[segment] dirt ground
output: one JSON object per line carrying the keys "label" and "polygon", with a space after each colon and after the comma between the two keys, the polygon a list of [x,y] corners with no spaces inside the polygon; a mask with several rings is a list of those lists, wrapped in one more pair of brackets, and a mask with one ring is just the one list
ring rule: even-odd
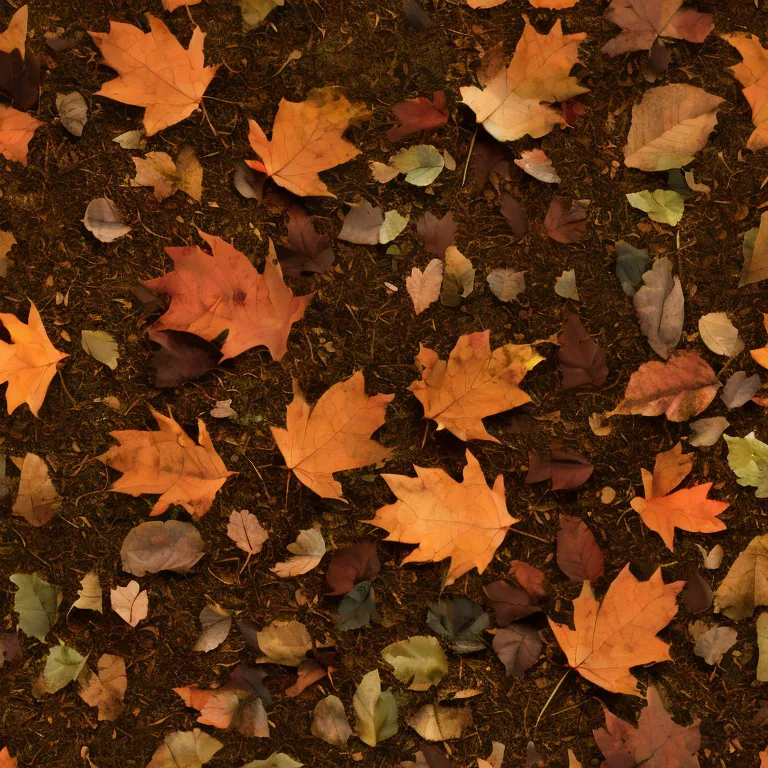
{"label": "dirt ground", "polygon": [[[158,0],[105,0],[99,3],[30,0],[30,45],[42,61],[41,130],[32,142],[29,167],[5,164],[0,175],[0,228],[13,231],[19,243],[0,294],[0,310],[27,315],[27,298],[36,301],[55,346],[71,355],[62,374],[70,397],[56,379],[37,420],[25,406],[1,421],[6,454],[39,453],[49,461],[64,502],[60,515],[38,530],[11,516],[8,498],[0,515],[0,629],[14,629],[12,572],[38,572],[64,590],[66,610],[87,570],[99,570],[103,586],[128,583],[118,553],[127,531],[147,517],[153,499],[110,494],[108,472],[93,458],[111,445],[110,430],[153,428],[149,407],[172,413],[193,434],[202,416],[227,467],[236,471],[199,525],[208,554],[185,578],[163,573],[140,580],[150,594],[150,617],[133,630],[111,611],[82,627],[59,621],[53,634],[95,659],[106,651],[126,658],[129,683],[125,712],[115,723],[100,722],[70,686],[38,703],[30,691],[46,647],[22,635],[23,658],[0,672],[0,739],[24,766],[83,767],[83,746],[99,768],[144,767],[168,730],[193,728],[196,715],[171,691],[174,686],[220,684],[234,665],[254,658],[235,629],[222,647],[207,654],[190,653],[207,597],[261,627],[279,617],[303,620],[317,642],[337,645],[341,662],[334,676],[291,700],[281,693],[294,679],[289,669],[269,667],[272,736],[266,741],[215,731],[225,745],[209,765],[238,766],[281,749],[313,768],[343,765],[392,766],[413,757],[419,739],[404,721],[435,694],[406,692],[380,657],[381,647],[410,635],[427,633],[426,610],[439,597],[444,564],[398,567],[409,547],[381,543],[382,570],[374,585],[385,625],[342,633],[334,629],[335,600],[324,597],[324,566],[298,579],[278,580],[268,571],[300,529],[319,522],[331,550],[378,532],[364,522],[392,496],[373,468],[341,475],[348,505],[321,500],[292,481],[285,509],[286,472],[268,427],[282,424],[295,375],[311,400],[358,369],[364,370],[370,391],[396,393],[378,440],[395,451],[385,471],[409,474],[414,464],[460,471],[465,445],[423,421],[420,406],[408,390],[420,341],[446,355],[460,334],[490,328],[492,344],[546,339],[561,329],[563,302],[552,290],[563,269],[576,269],[582,322],[607,352],[610,375],[603,389],[561,391],[553,345],[541,346],[548,359],[524,380],[533,404],[486,421],[501,443],[471,445],[489,479],[504,473],[510,512],[533,538],[510,533],[486,573],[466,575],[447,591],[483,602],[481,585],[503,577],[512,558],[543,568],[557,592],[546,604],[547,615],[568,621],[579,584],[568,582],[553,561],[558,512],[583,516],[606,553],[606,574],[598,594],[628,561],[642,574],[662,565],[666,581],[687,578],[700,562],[695,543],[726,548],[722,569],[707,576],[714,586],[750,539],[763,531],[766,505],[736,484],[723,444],[698,450],[693,479],[714,482],[714,497],[730,501],[723,534],[680,534],[673,556],[628,507],[644,468],[690,430],[659,418],[619,417],[607,439],[592,434],[586,417],[616,405],[633,370],[654,357],[613,272],[613,243],[620,238],[672,258],[687,296],[683,347],[701,349],[717,372],[724,365],[697,340],[697,320],[704,312],[727,311],[750,349],[765,344],[760,312],[768,310],[764,283],[738,288],[742,233],[758,224],[768,157],[743,150],[752,128],[750,110],[728,68],[739,56],[714,33],[703,45],[674,43],[671,69],[659,82],[694,84],[724,98],[716,131],[691,168],[713,193],[689,198],[679,228],[651,224],[625,202],[624,193],[665,185],[665,176],[626,169],[621,162],[632,106],[648,87],[639,68],[643,54],[606,58],[599,49],[617,30],[600,19],[606,3],[587,0],[562,13],[535,9],[518,0],[488,11],[471,11],[462,0],[429,0],[424,5],[439,26],[421,33],[405,24],[399,0],[287,0],[260,30],[242,34],[238,7],[226,0],[208,0],[190,10],[206,34],[206,60],[223,64],[204,101],[215,135],[201,112],[152,138],[147,149],[174,153],[186,143],[195,147],[205,169],[203,202],[196,205],[181,193],[158,205],[147,188],[130,188],[134,155],[111,141],[139,124],[141,110],[92,96],[111,75],[86,35],[73,50],[53,54],[41,40],[45,30],[106,31],[109,19],[143,25],[146,10],[160,16],[185,43],[193,28],[184,9],[166,15]],[[289,281],[297,294],[318,291],[280,364],[253,349],[196,382],[166,392],[154,388],[146,319],[130,288],[169,269],[164,246],[200,243],[195,228],[223,237],[262,264],[268,236],[279,241],[286,231],[282,214],[238,195],[231,182],[235,160],[254,157],[247,143],[248,117],[269,131],[280,99],[302,100],[310,88],[337,84],[372,107],[372,119],[348,134],[362,152],[356,160],[323,174],[336,198],[304,200],[321,230],[335,239],[346,205],[359,197],[412,217],[454,211],[458,247],[479,269],[474,293],[456,310],[437,305],[415,318],[403,277],[428,261],[412,224],[398,240],[402,254],[335,241],[336,263],[326,275]],[[475,118],[459,101],[459,86],[473,83],[480,53],[502,39],[509,56],[523,28],[523,12],[543,32],[560,16],[567,32],[588,32],[577,74],[591,91],[580,99],[588,110],[582,126],[509,147],[510,159],[521,149],[541,145],[561,173],[561,196],[591,199],[590,224],[582,244],[560,245],[535,229],[516,241],[502,215],[494,188],[462,181]],[[642,701],[605,693],[571,673],[534,730],[535,719],[565,670],[565,659],[540,614],[545,645],[540,661],[519,680],[507,679],[492,649],[452,660],[442,688],[480,688],[471,703],[475,725],[466,738],[447,744],[458,767],[488,755],[493,739],[507,744],[507,766],[522,765],[530,738],[552,766],[565,766],[570,746],[586,767],[600,764],[591,731],[602,724],[601,702],[633,723]],[[755,766],[766,739],[764,726],[751,722],[766,691],[757,683],[754,621],[738,623],[739,643],[716,669],[696,657],[686,628],[693,616],[683,606],[663,636],[674,661],[635,671],[643,683],[656,683],[678,723],[702,719],[702,766]],[[366,163],[388,158],[392,103],[445,88],[451,111],[450,124],[423,139],[457,158],[457,171],[443,173],[430,192],[396,181],[384,186],[372,181]],[[310,715],[320,697],[335,692],[349,709],[360,677],[376,667],[402,697],[399,733],[374,750],[351,738],[347,751],[330,748],[310,734]],[[569,494],[523,484],[529,446],[542,448],[557,437],[590,458],[596,470],[586,485]],[[225,534],[231,508],[255,511],[271,535],[260,557],[238,576],[243,560]],[[716,33],[743,29],[762,36],[768,17],[749,0],[701,1],[695,7],[714,13]],[[129,237],[99,244],[80,224],[89,200],[110,196],[133,229]],[[55,94],[76,89],[84,95],[91,111],[82,139],[72,138],[57,121]],[[490,294],[484,276],[499,265],[526,270],[527,289],[518,303],[503,305]],[[82,329],[106,329],[120,341],[121,363],[113,373],[79,349]],[[520,173],[505,188],[521,200],[532,222],[542,220],[554,190]],[[752,403],[728,414],[730,434],[768,436],[764,412]],[[230,398],[240,418],[229,422],[207,416],[214,402]],[[744,353],[727,371],[758,369]],[[618,492],[610,506],[598,499],[603,485]],[[109,395],[119,398],[122,413],[99,402]],[[706,415],[726,413],[719,398]],[[279,71],[293,50],[303,55]],[[3,3],[3,25],[14,10]],[[297,589],[310,601],[299,608]]]}

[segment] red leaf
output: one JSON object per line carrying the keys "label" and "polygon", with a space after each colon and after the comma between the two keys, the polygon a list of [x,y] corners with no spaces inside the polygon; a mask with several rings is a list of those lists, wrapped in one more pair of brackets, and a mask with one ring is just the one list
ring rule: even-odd
{"label": "red leaf", "polygon": [[364,539],[344,548],[334,554],[326,572],[326,580],[332,591],[326,594],[333,595],[344,595],[351,591],[357,583],[364,581],[371,581],[378,573],[380,569],[380,563],[377,553],[377,544],[375,540]]}
{"label": "red leaf", "polygon": [[569,490],[579,487],[590,477],[594,469],[593,465],[579,453],[556,448],[552,448],[547,455],[540,456],[533,451],[529,451],[529,462],[530,466],[524,484],[531,484],[552,479],[552,490]]}
{"label": "red leaf", "polygon": [[556,557],[558,565],[565,575],[573,581],[587,580],[593,582],[602,577],[604,572],[604,556],[592,533],[583,521],[579,518],[560,514],[559,518],[560,526],[557,536],[557,550]]}
{"label": "red leaf", "polygon": [[323,273],[333,264],[335,255],[331,247],[331,242],[329,238],[316,232],[312,220],[308,213],[300,205],[293,205],[288,209],[287,246],[277,246],[277,257],[285,275],[298,276],[302,273]]}
{"label": "red leaf", "polygon": [[425,250],[442,258],[446,250],[454,241],[457,228],[451,210],[439,219],[429,212],[417,221],[417,232],[423,238],[425,245]]}
{"label": "red leaf", "polygon": [[511,585],[504,581],[496,581],[483,588],[489,603],[495,612],[498,626],[504,626],[542,610],[536,603],[535,599],[530,596],[525,590]]}
{"label": "red leaf", "polygon": [[559,369],[563,376],[562,389],[569,389],[587,385],[599,387],[605,383],[608,373],[605,351],[596,343],[590,339],[577,315],[571,313],[567,313],[563,332],[559,335],[558,340],[561,345],[558,350]]}
{"label": "red leaf", "polygon": [[510,563],[509,573],[528,594],[533,598],[544,598],[551,590],[544,574],[541,570],[520,560],[515,560]]}
{"label": "red leaf", "polygon": [[448,123],[448,112],[445,92],[441,90],[433,93],[433,102],[424,97],[420,97],[401,102],[393,106],[392,110],[396,118],[401,124],[390,129],[386,133],[387,139],[394,143],[411,134],[429,129],[440,128]]}
{"label": "red leaf", "polygon": [[553,239],[564,244],[579,242],[586,230],[587,222],[587,209],[588,201],[580,200],[574,202],[569,206],[566,201],[558,197],[554,197],[545,216],[544,225],[545,232]]}

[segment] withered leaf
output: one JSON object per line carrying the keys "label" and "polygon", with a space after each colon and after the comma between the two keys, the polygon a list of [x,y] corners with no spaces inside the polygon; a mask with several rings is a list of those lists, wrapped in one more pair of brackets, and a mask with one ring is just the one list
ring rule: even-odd
{"label": "withered leaf", "polygon": [[377,551],[377,542],[372,539],[364,539],[340,550],[333,554],[326,573],[326,580],[331,590],[328,595],[341,595],[346,594],[358,583],[364,581],[370,581],[379,573],[380,563]]}
{"label": "withered leaf", "polygon": [[392,112],[400,124],[390,129],[386,132],[387,139],[394,143],[411,134],[431,129],[440,128],[448,123],[448,112],[445,91],[434,91],[432,101],[422,96],[393,105]]}
{"label": "withered leaf", "polygon": [[578,487],[587,481],[592,474],[594,467],[586,458],[577,452],[552,447],[547,453],[540,455],[533,451],[529,451],[529,469],[525,479],[525,484],[531,484],[552,479],[552,490],[570,490]]}
{"label": "withered leaf", "polygon": [[562,198],[554,197],[550,205],[544,220],[544,229],[549,236],[556,241],[565,244],[579,242],[585,233],[588,222],[587,217],[587,210],[590,200],[577,200],[570,204]]}
{"label": "withered leaf", "polygon": [[449,210],[440,220],[430,212],[426,212],[417,222],[417,232],[424,241],[424,247],[427,252],[442,258],[446,250],[454,241],[457,228],[453,218],[453,213]]}
{"label": "withered leaf", "polygon": [[176,520],[167,520],[142,523],[130,530],[124,539],[121,549],[121,557],[123,570],[140,577],[148,573],[156,573],[163,570],[170,570],[179,573],[186,573],[200,560],[204,553],[204,545],[201,537],[194,525]]}

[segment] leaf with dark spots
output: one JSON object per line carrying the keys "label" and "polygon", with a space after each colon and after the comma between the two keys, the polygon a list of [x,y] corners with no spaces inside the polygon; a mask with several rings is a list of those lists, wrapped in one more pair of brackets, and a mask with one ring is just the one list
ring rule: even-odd
{"label": "leaf with dark spots", "polygon": [[559,518],[560,528],[557,535],[557,564],[566,576],[573,581],[589,580],[593,582],[602,577],[604,573],[604,556],[593,534],[580,518],[561,514]]}
{"label": "leaf with dark spots", "polygon": [[600,388],[605,382],[608,374],[605,351],[595,342],[590,338],[576,314],[567,312],[563,332],[559,335],[558,340],[561,345],[558,349],[558,368],[563,375],[562,388],[569,389],[588,385]]}
{"label": "leaf with dark spots", "polygon": [[150,332],[150,339],[160,347],[153,352],[151,363],[156,370],[155,386],[159,388],[172,388],[197,379],[216,367],[222,353],[214,344],[194,334],[184,331],[164,330]]}
{"label": "leaf with dark spots", "polygon": [[552,490],[571,490],[578,487],[588,480],[594,469],[593,465],[579,453],[558,448],[551,448],[549,452],[541,455],[529,450],[529,462],[530,466],[524,484],[531,484],[552,479]]}
{"label": "leaf with dark spots", "polygon": [[379,573],[380,563],[377,552],[377,544],[375,540],[363,539],[334,553],[326,573],[326,580],[332,591],[327,595],[347,595],[357,583],[364,581],[370,581]]}
{"label": "leaf with dark spots", "polygon": [[453,599],[443,599],[429,607],[426,622],[435,634],[448,640],[456,654],[468,653],[484,649],[486,644],[482,637],[482,633],[489,626],[490,618],[479,605],[465,597],[459,596]]}
{"label": "leaf with dark spots", "polygon": [[542,610],[525,590],[511,585],[504,581],[495,581],[483,588],[488,601],[496,614],[496,618],[498,626],[504,626]]}
{"label": "leaf with dark spots", "polygon": [[708,582],[697,571],[688,578],[682,596],[683,601],[688,610],[695,614],[710,610],[714,599],[713,592]]}
{"label": "leaf with dark spots", "polygon": [[578,200],[569,205],[563,198],[555,197],[551,202],[544,221],[544,229],[549,236],[556,241],[565,244],[579,242],[585,233],[587,225],[587,210],[588,200]]}
{"label": "leaf with dark spots", "polygon": [[424,97],[419,97],[395,104],[392,108],[393,114],[400,124],[388,130],[385,135],[389,141],[394,143],[409,135],[426,130],[440,128],[448,123],[448,112],[445,92],[441,90],[434,92],[432,101]]}
{"label": "leaf with dark spots", "polygon": [[338,609],[338,619],[335,627],[341,631],[347,631],[364,627],[369,625],[371,621],[380,622],[381,618],[375,604],[374,591],[370,581],[364,581],[359,583],[346,595],[342,599]]}
{"label": "leaf with dark spots", "polygon": [[493,641],[493,647],[500,661],[504,664],[507,676],[519,677],[536,662],[542,648],[542,640],[537,630],[523,623],[516,623],[510,626],[497,631]]}
{"label": "leaf with dark spots", "polygon": [[330,239],[326,236],[318,234],[314,227],[311,216],[300,205],[292,205],[288,210],[287,245],[277,246],[277,257],[285,275],[296,277],[303,273],[323,273],[333,264],[335,256]]}
{"label": "leaf with dark spots", "polygon": [[19,50],[15,49],[9,53],[0,51],[0,92],[8,97],[16,108],[23,110],[29,110],[37,104],[40,90],[40,64],[36,57],[27,51],[24,57]]}
{"label": "leaf with dark spots", "polygon": [[424,247],[426,251],[442,258],[446,250],[454,241],[457,228],[450,210],[440,220],[429,211],[417,221],[417,229],[418,233],[424,241]]}
{"label": "leaf with dark spots", "polygon": [[521,205],[513,196],[505,194],[501,198],[500,210],[502,214],[508,221],[513,233],[516,237],[521,237],[527,233],[528,229],[527,217]]}

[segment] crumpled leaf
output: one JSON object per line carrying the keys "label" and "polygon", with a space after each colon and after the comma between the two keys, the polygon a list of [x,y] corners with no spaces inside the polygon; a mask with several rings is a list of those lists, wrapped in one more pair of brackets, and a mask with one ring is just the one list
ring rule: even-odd
{"label": "crumpled leaf", "polygon": [[21,470],[21,475],[17,496],[13,504],[12,515],[21,517],[34,527],[40,527],[48,523],[57,513],[61,507],[62,500],[51,480],[47,466],[43,459],[32,453],[26,453],[23,461],[13,460]]}
{"label": "crumpled leaf", "polygon": [[592,474],[594,467],[586,458],[577,452],[561,449],[555,443],[547,453],[541,455],[529,449],[529,469],[524,482],[530,484],[551,480],[553,490],[570,490],[578,487],[587,481]]}
{"label": "crumpled leaf", "polygon": [[188,49],[184,49],[165,24],[149,13],[145,13],[151,30],[147,33],[130,24],[110,21],[110,31],[106,33],[88,32],[103,55],[105,64],[118,72],[118,77],[105,83],[96,94],[124,103],[146,107],[143,121],[146,135],[150,136],[186,118],[198,109],[206,90],[219,66],[205,66],[203,49],[205,34],[195,25]]}
{"label": "crumpled leaf", "polygon": [[192,147],[186,145],[180,151],[175,161],[166,152],[148,152],[144,158],[132,157],[136,170],[136,175],[130,182],[132,187],[151,186],[156,200],[161,201],[174,195],[178,190],[182,190],[198,203],[202,197],[203,169]]}
{"label": "crumpled leaf", "polygon": [[745,371],[738,371],[730,376],[721,392],[721,400],[729,410],[741,407],[747,403],[757,394],[763,384],[758,373],[748,377]]}
{"label": "crumpled leaf", "polygon": [[689,625],[689,631],[695,643],[694,653],[710,665],[720,664],[725,655],[738,640],[738,634],[735,629],[728,627],[715,625],[710,628],[702,621],[696,621]]}
{"label": "crumpled leaf", "polygon": [[80,582],[82,586],[78,591],[79,598],[72,604],[72,608],[77,608],[81,610],[90,610],[103,613],[102,599],[103,591],[100,582],[98,573],[92,571],[85,574]]}
{"label": "crumpled leaf", "polygon": [[646,269],[649,259],[649,253],[647,249],[637,249],[623,240],[618,240],[614,246],[616,258],[615,274],[621,283],[624,293],[630,297],[634,296],[637,288],[642,282],[642,276]]}
{"label": "crumpled leaf", "polygon": [[322,497],[346,501],[342,494],[341,484],[333,477],[333,473],[362,467],[382,461],[392,452],[369,437],[384,423],[386,408],[395,395],[380,394],[370,397],[365,394],[365,380],[362,372],[358,371],[349,378],[332,386],[323,394],[314,407],[309,406],[299,388],[298,382],[294,380],[294,398],[287,408],[286,428],[271,427],[272,434],[289,468],[300,482]]}
{"label": "crumpled leaf", "polygon": [[470,260],[465,257],[455,246],[449,246],[445,253],[445,266],[443,274],[443,282],[441,292],[441,302],[444,306],[453,307],[457,306],[461,303],[461,299],[467,297],[472,293],[474,286],[475,270]]}
{"label": "crumpled leaf", "polygon": [[400,563],[419,562],[436,562],[447,558],[451,559],[445,583],[445,587],[475,567],[481,574],[489,564],[509,529],[517,520],[508,515],[504,493],[503,475],[498,475],[492,490],[487,484],[477,459],[467,449],[462,483],[457,482],[441,469],[428,469],[415,467],[417,478],[383,473],[383,478],[398,500],[393,504],[379,508],[370,523],[388,531],[389,535],[386,540],[420,545]]}
{"label": "crumpled leaf", "polygon": [[641,331],[646,337],[652,349],[662,358],[667,359],[681,339],[684,320],[684,299],[680,279],[672,276],[671,263],[667,257],[663,257],[654,262],[652,269],[644,273],[642,277],[644,284],[635,294],[633,302],[637,312]]}
{"label": "crumpled leaf", "polygon": [[578,85],[575,77],[569,75],[570,70],[579,62],[578,46],[586,37],[585,33],[563,35],[560,19],[546,34],[539,34],[524,14],[525,27],[509,66],[505,69],[502,43],[486,51],[477,74],[481,87],[472,86],[460,88],[463,101],[475,112],[477,120],[492,136],[501,141],[514,141],[527,134],[537,138],[549,133],[555,125],[564,125],[565,121],[559,113],[546,104],[558,101],[564,101],[588,90]]}
{"label": "crumpled leaf", "polygon": [[442,599],[430,606],[426,620],[427,624],[433,632],[449,641],[453,651],[459,654],[469,653],[485,649],[486,645],[482,633],[489,626],[490,618],[481,606],[465,597],[458,596],[452,599]]}
{"label": "crumpled leaf", "polygon": [[751,432],[743,438],[724,435],[728,448],[728,465],[736,475],[738,484],[742,486],[751,486],[756,488],[755,497],[760,498],[768,498],[768,445],[755,437],[755,433]]}
{"label": "crumpled leaf", "polygon": [[110,591],[110,599],[112,610],[125,620],[130,626],[135,627],[141,621],[147,618],[149,605],[149,598],[146,590],[142,591],[138,581],[132,580],[125,586],[118,585]]}
{"label": "crumpled leaf", "polygon": [[382,691],[378,670],[373,670],[365,675],[358,686],[354,695],[353,704],[356,716],[355,729],[359,737],[364,743],[374,747],[381,742],[396,734],[398,730],[398,707],[391,690]]}
{"label": "crumpled leaf", "polygon": [[518,271],[508,268],[498,268],[491,271],[487,278],[488,285],[492,293],[500,300],[504,302],[508,302],[517,299],[518,295],[525,291],[525,271]]}
{"label": "crumpled leaf", "polygon": [[199,617],[203,631],[192,649],[193,652],[208,652],[220,646],[226,639],[230,631],[232,620],[232,612],[215,603],[204,606]]}
{"label": "crumpled leaf", "polygon": [[677,613],[676,597],[684,585],[683,580],[665,585],[659,568],[647,582],[639,582],[631,572],[628,563],[611,584],[601,604],[595,599],[590,583],[585,580],[580,596],[574,600],[574,631],[566,625],[549,620],[550,626],[560,646],[566,654],[569,666],[586,679],[610,692],[638,695],[637,681],[630,671],[630,667],[670,660],[668,645],[656,637],[656,633],[665,627]]}
{"label": "crumpled leaf", "polygon": [[332,557],[326,573],[326,580],[332,591],[327,595],[344,595],[350,592],[356,584],[366,581],[370,581],[379,573],[380,563],[377,552],[377,542],[372,539],[363,539],[336,552]]}
{"label": "crumpled leaf", "polygon": [[281,99],[272,129],[272,140],[268,139],[256,121],[250,120],[249,143],[261,161],[246,161],[254,170],[264,173],[290,192],[300,196],[334,196],[320,178],[318,173],[346,162],[358,155],[360,151],[341,136],[351,123],[363,118],[368,112],[363,104],[349,102],[337,88],[327,87],[310,90],[305,101],[296,103]]}
{"label": "crumpled leaf", "polygon": [[26,113],[5,105],[0,104],[0,151],[5,159],[14,162],[18,162],[26,167],[28,160],[28,146],[37,129],[43,126],[43,123]]}
{"label": "crumpled leaf", "polygon": [[447,361],[440,360],[437,352],[421,345],[416,361],[423,368],[421,379],[412,382],[409,388],[424,407],[424,417],[435,421],[439,429],[447,429],[460,439],[465,441],[475,439],[499,442],[485,430],[482,419],[493,414],[500,413],[530,402],[530,397],[518,387],[527,372],[544,359],[531,346],[507,344],[490,351],[490,330],[463,335],[459,338]]}
{"label": "crumpled leaf", "polygon": [[566,200],[555,196],[551,202],[544,220],[544,228],[548,236],[558,242],[565,244],[579,242],[585,233],[588,222],[587,217],[587,210],[590,200],[577,200],[570,204]]}
{"label": "crumpled leaf", "polygon": [[703,359],[698,351],[681,351],[674,355],[665,363],[654,361],[642,364],[631,376],[622,400],[614,410],[606,413],[606,417],[631,414],[649,416],[665,415],[670,421],[677,422],[685,421],[705,410],[715,397],[720,385],[713,370]]}
{"label": "crumpled leaf", "polygon": [[86,668],[84,674],[80,676],[78,682],[80,687],[79,695],[87,705],[98,707],[98,721],[111,721],[117,719],[123,710],[123,701],[127,688],[127,678],[124,660],[118,656],[107,654],[102,654],[98,661],[96,674]]}
{"label": "crumpled leaf", "polygon": [[529,175],[537,179],[546,183],[560,183],[561,180],[549,157],[541,149],[534,149],[529,151],[523,150],[520,159],[515,159],[514,163]]}
{"label": "crumpled leaf", "polygon": [[422,272],[418,267],[413,267],[410,275],[406,277],[406,288],[413,302],[415,313],[418,316],[440,297],[443,280],[443,262],[439,259],[432,259]]}
{"label": "crumpled leaf", "polygon": [[558,361],[558,369],[562,375],[562,388],[566,390],[583,386],[601,387],[605,384],[608,374],[605,351],[589,337],[578,316],[574,313],[566,312],[564,327],[558,338],[559,346],[557,351]]}
{"label": "crumpled leaf", "polygon": [[222,748],[223,744],[200,729],[196,728],[191,731],[175,731],[166,735],[164,741],[154,753],[150,762],[145,768],[200,768],[206,763]]}
{"label": "crumpled leaf", "polygon": [[228,537],[242,550],[251,555],[258,554],[261,550],[269,535],[267,531],[262,527],[257,517],[247,510],[233,510],[230,516],[227,531]]}
{"label": "crumpled leaf", "polygon": [[342,228],[338,235],[338,239],[356,244],[379,245],[380,230],[384,222],[384,215],[381,209],[373,206],[365,200],[361,200],[355,203],[350,204],[350,210],[345,216]]}
{"label": "crumpled leaf", "polygon": [[[768,113],[766,113],[766,85],[768,81],[768,57],[766,57],[766,49],[762,47],[758,38],[743,32],[720,35],[724,40],[737,49],[743,60],[729,69],[743,87],[742,92],[752,109],[752,118],[755,129],[748,140],[747,148],[755,152],[768,146]],[[742,285],[745,282],[742,276]]]}
{"label": "crumpled leaf", "polygon": [[656,189],[652,192],[648,190],[626,194],[626,198],[630,205],[637,209],[646,212],[651,220],[675,226],[682,219],[684,208],[684,199],[679,193],[671,190]]}
{"label": "crumpled leaf", "polygon": [[126,225],[120,213],[112,201],[105,197],[101,197],[93,200],[89,203],[82,221],[86,228],[101,242],[110,243],[130,232],[131,228]]}
{"label": "crumpled leaf", "polygon": [[689,445],[696,447],[704,447],[713,445],[719,440],[723,433],[730,425],[727,419],[721,416],[701,419],[689,424],[695,435],[689,440]]}
{"label": "crumpled leaf", "polygon": [[338,608],[338,618],[335,627],[340,631],[349,631],[367,626],[373,621],[380,623],[381,617],[376,607],[374,590],[370,581],[360,581],[342,598]]}
{"label": "crumpled leaf", "polygon": [[489,603],[496,615],[496,623],[500,626],[506,626],[513,622],[539,612],[542,610],[538,604],[538,598],[530,594],[524,589],[511,585],[505,581],[499,580],[484,586],[483,590]]}
{"label": "crumpled leaf", "polygon": [[722,312],[713,312],[704,315],[699,319],[698,326],[702,340],[709,350],[717,354],[729,357],[735,357],[743,351],[745,346],[739,335],[738,329],[736,329],[726,313]]}
{"label": "crumpled leaf", "polygon": [[577,517],[560,514],[557,541],[556,557],[558,566],[565,575],[573,581],[596,581],[604,575],[604,556],[593,534],[584,521]]}
{"label": "crumpled leaf", "polygon": [[299,532],[296,542],[289,544],[286,548],[295,555],[284,562],[277,564],[269,570],[282,578],[294,577],[308,572],[316,567],[326,552],[326,545],[321,532],[313,527]]}
{"label": "crumpled leaf", "polygon": [[119,352],[117,343],[112,335],[104,331],[97,331],[83,330],[81,333],[81,344],[84,351],[96,360],[104,364],[112,370],[116,370],[118,365]]}
{"label": "crumpled leaf", "polygon": [[440,152],[432,145],[417,145],[400,151],[390,158],[390,164],[400,172],[406,174],[405,181],[416,186],[425,187],[432,183],[441,173],[445,165],[444,159]]}
{"label": "crumpled leaf", "polygon": [[441,258],[444,256],[446,250],[454,241],[457,228],[453,218],[452,211],[448,211],[443,217],[439,219],[428,211],[416,222],[418,235],[424,240],[424,248],[427,253],[431,253]]}
{"label": "crumpled leaf", "polygon": [[410,683],[409,689],[416,691],[428,690],[432,685],[438,686],[441,680],[448,672],[448,660],[437,639],[429,636],[413,636],[405,640],[393,643],[385,647],[381,652],[383,659],[394,668],[393,675],[403,683]]}
{"label": "crumpled leaf", "polygon": [[464,731],[472,725],[472,713],[468,707],[449,707],[438,704],[424,704],[407,723],[423,738],[428,741],[443,741],[461,738]]}
{"label": "crumpled leaf", "polygon": [[433,93],[432,101],[423,96],[398,103],[392,106],[392,112],[400,124],[388,130],[385,135],[390,142],[396,142],[411,134],[427,130],[439,128],[447,124],[449,116],[445,92],[441,90]]}
{"label": "crumpled leaf", "polygon": [[752,539],[743,552],[739,554],[715,593],[715,613],[722,612],[729,618],[735,621],[750,617],[758,606],[768,605],[768,533]]}
{"label": "crumpled leaf", "polygon": [[56,693],[70,683],[78,679],[88,659],[72,647],[62,643],[57,646],[52,646],[46,656],[46,662],[43,672],[33,685],[32,691],[35,698],[40,698],[44,695]]}
{"label": "crumpled leaf", "polygon": [[29,574],[16,573],[11,575],[9,579],[18,589],[14,596],[13,611],[19,615],[18,628],[27,635],[44,642],[47,635],[58,619],[58,607],[62,599],[61,589],[41,578],[37,573]]}
{"label": "crumpled leaf", "polygon": [[56,98],[56,106],[59,117],[64,128],[71,134],[77,137],[81,137],[87,118],[87,105],[82,95],[77,90],[66,94],[62,93],[57,93]]}
{"label": "crumpled leaf", "polygon": [[286,354],[288,337],[294,323],[301,319],[314,293],[298,297],[285,285],[272,240],[268,244],[268,253],[263,273],[259,273],[245,255],[220,238],[199,232],[211,249],[211,255],[196,246],[169,248],[165,250],[174,262],[174,271],[154,280],[145,281],[144,286],[155,293],[168,294],[171,298],[169,309],[151,326],[152,334],[164,330],[187,331],[212,342],[228,330],[228,334],[221,348],[221,361],[234,357],[256,346],[265,345],[274,360],[280,360]]}
{"label": "crumpled leaf", "polygon": [[228,471],[215,449],[203,421],[198,419],[198,442],[194,442],[172,416],[164,416],[153,409],[149,409],[159,427],[159,431],[125,430],[114,431],[109,434],[120,443],[97,457],[100,462],[124,474],[112,486],[113,491],[135,496],[147,493],[160,495],[150,514],[154,516],[162,514],[173,504],[179,504],[196,520],[202,517],[210,508],[218,491],[230,476],[237,473]]}
{"label": "crumpled leaf", "polygon": [[345,747],[353,732],[346,715],[343,703],[337,696],[329,695],[317,702],[314,708],[311,729],[313,735],[331,745]]}
{"label": "crumpled leaf", "polygon": [[659,171],[682,167],[692,161],[696,153],[704,147],[717,122],[716,110],[724,100],[701,89],[687,84],[674,84],[647,90],[641,102],[632,108],[632,122],[624,151],[626,166],[646,171]]}
{"label": "crumpled leaf", "polygon": [[51,343],[47,335],[39,313],[34,303],[30,302],[29,316],[26,324],[11,313],[0,313],[0,321],[10,336],[11,343],[0,340],[0,385],[7,382],[6,398],[8,415],[12,414],[21,404],[27,403],[32,413],[37,417],[43,404],[49,386],[57,371],[58,363],[69,355],[56,349]]}
{"label": "crumpled leaf", "polygon": [[287,621],[275,620],[263,629],[257,632],[258,645],[264,656],[256,660],[256,663],[271,663],[296,667],[306,658],[306,654],[312,649],[312,642],[305,625],[295,620]]}
{"label": "crumpled leaf", "polygon": [[179,573],[186,573],[200,560],[204,553],[204,545],[198,530],[192,524],[175,520],[143,522],[129,531],[124,540],[121,549],[122,570],[139,577],[164,570],[169,570]]}
{"label": "crumpled leaf", "polygon": [[319,274],[325,272],[333,263],[335,259],[335,254],[331,246],[330,238],[319,234],[315,230],[312,217],[300,205],[293,205],[288,208],[287,245],[277,245],[277,257],[284,274],[290,276],[298,276],[303,273]]}
{"label": "crumpled leaf", "polygon": [[539,632],[534,628],[523,623],[516,623],[509,627],[499,629],[494,636],[493,647],[500,661],[504,664],[507,676],[515,678],[519,677],[535,663],[539,656],[543,645]]}

